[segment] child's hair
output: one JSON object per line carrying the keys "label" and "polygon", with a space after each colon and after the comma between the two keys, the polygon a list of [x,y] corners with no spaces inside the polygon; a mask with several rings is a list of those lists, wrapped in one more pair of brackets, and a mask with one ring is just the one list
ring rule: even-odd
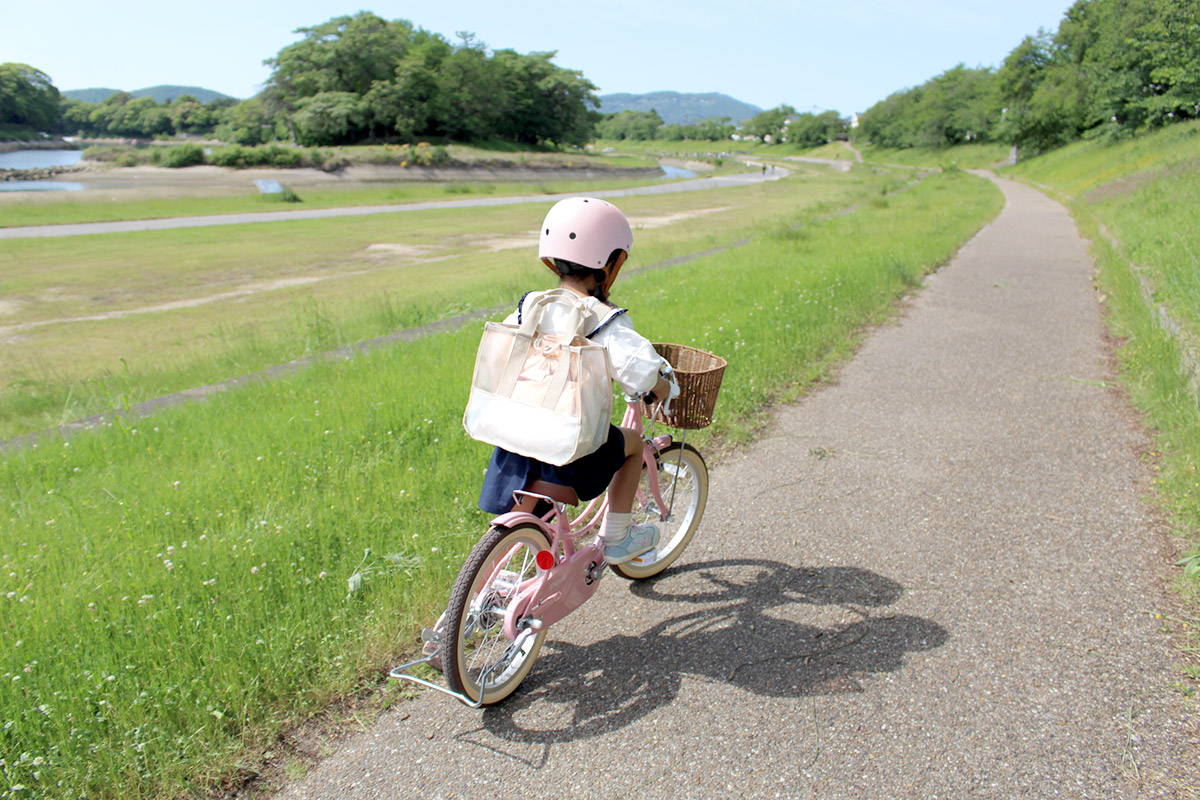
{"label": "child's hair", "polygon": [[[553,261],[556,269],[562,276],[577,275],[584,277],[590,274],[599,282],[603,282],[605,276],[602,269],[590,268],[565,259],[555,258]],[[605,267],[610,267],[616,262],[623,250],[619,248],[613,250],[606,262]]]}

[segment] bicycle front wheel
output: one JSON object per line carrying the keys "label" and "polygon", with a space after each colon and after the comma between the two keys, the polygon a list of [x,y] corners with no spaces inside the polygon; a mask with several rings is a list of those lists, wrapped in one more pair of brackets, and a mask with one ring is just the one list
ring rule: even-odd
{"label": "bicycle front wheel", "polygon": [[508,697],[528,674],[544,641],[546,630],[535,631],[514,643],[505,636],[503,623],[506,611],[521,585],[536,576],[535,554],[550,547],[550,540],[542,529],[531,523],[511,528],[493,527],[474,547],[460,571],[451,592],[442,640],[444,670],[449,687],[477,703],[492,705]]}
{"label": "bicycle front wheel", "polygon": [[659,503],[651,491],[648,475],[644,470],[633,507],[633,520],[638,523],[651,523],[658,526],[661,534],[659,542],[655,549],[629,562],[612,566],[613,571],[628,579],[644,579],[659,574],[677,560],[693,537],[698,527],[706,506],[709,483],[707,467],[700,453],[689,445],[674,443],[660,452],[658,478],[662,505],[670,505],[670,512],[664,521]]}

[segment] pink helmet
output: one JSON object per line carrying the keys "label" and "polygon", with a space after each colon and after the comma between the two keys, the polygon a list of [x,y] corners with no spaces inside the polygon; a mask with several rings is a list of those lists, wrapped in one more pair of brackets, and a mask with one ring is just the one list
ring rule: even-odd
{"label": "pink helmet", "polygon": [[549,264],[549,259],[563,259],[592,269],[603,269],[613,251],[619,249],[629,252],[633,242],[631,227],[623,213],[611,203],[595,198],[570,198],[558,202],[549,211],[542,225],[538,256]]}

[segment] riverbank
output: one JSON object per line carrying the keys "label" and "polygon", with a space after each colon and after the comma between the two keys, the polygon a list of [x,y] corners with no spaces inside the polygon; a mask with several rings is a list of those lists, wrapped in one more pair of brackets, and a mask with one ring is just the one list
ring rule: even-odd
{"label": "riverbank", "polygon": [[85,171],[86,167],[77,165],[57,166],[27,169],[0,169],[0,182],[33,181],[50,179],[64,174]]}
{"label": "riverbank", "polygon": [[0,141],[0,153],[14,152],[20,150],[70,150],[81,149],[81,145],[77,142],[73,143],[57,139],[46,140],[21,141],[17,140],[7,141]]}

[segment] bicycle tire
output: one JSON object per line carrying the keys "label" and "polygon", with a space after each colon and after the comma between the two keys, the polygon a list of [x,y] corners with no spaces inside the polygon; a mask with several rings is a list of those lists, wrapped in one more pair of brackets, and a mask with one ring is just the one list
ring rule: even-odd
{"label": "bicycle tire", "polygon": [[[546,634],[545,628],[527,639],[519,651],[514,652],[503,630],[504,609],[513,586],[536,575],[535,556],[541,550],[550,549],[550,538],[540,527],[527,523],[510,528],[495,526],[475,545],[461,568],[451,591],[442,641],[444,673],[449,687],[474,702],[487,706],[500,702],[511,694],[526,677],[538,655]],[[494,676],[488,674],[489,670],[499,670]]]}
{"label": "bicycle tire", "polygon": [[628,562],[611,566],[614,572],[629,580],[642,580],[661,573],[679,558],[694,536],[706,507],[709,484],[708,471],[702,455],[690,445],[675,443],[662,450],[659,457],[659,477],[660,491],[665,502],[671,502],[674,483],[674,510],[666,522],[661,520],[656,504],[649,491],[648,476],[644,470],[633,506],[633,520],[639,523],[650,522],[659,526],[661,534],[658,546],[650,553]]}

